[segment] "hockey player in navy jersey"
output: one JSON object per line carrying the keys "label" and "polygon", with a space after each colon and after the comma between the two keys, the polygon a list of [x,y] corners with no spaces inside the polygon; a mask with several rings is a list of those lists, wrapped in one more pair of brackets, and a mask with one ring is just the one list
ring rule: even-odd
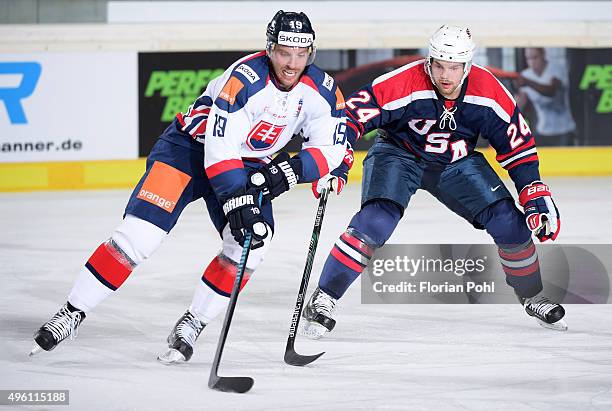
{"label": "hockey player in navy jersey", "polygon": [[[250,231],[254,238],[241,288],[268,252],[274,228],[271,200],[297,184],[315,181],[338,167],[344,158],[346,147],[344,99],[333,78],[314,65],[315,51],[315,33],[305,13],[279,11],[268,24],[266,50],[244,57],[231,66],[219,77],[210,82],[202,95],[163,132],[147,159],[146,171],[129,199],[122,222],[93,253],[81,270],[64,306],[36,332],[34,353],[43,350],[50,351],[66,338],[74,337],[86,314],[121,287],[133,270],[156,250],[176,223],[182,211],[189,203],[202,198],[206,203],[210,217],[222,240],[222,250],[209,264],[197,285],[190,307],[180,318],[168,336],[168,350],[157,358],[167,364],[191,359],[195,342],[204,327],[226,308],[235,278],[245,233]],[[284,152],[272,159],[298,132],[305,136],[301,151],[292,158]],[[260,191],[264,194],[262,204],[257,204]]]}
{"label": "hockey player in navy jersey", "polygon": [[[350,144],[369,131],[379,129],[379,137],[364,158],[361,209],[351,220],[347,229],[338,239],[326,261],[317,288],[303,311],[302,333],[312,338],[318,338],[335,327],[334,314],[336,303],[368,264],[375,250],[385,244],[395,229],[416,189],[425,189],[451,210],[478,228],[486,230],[498,246],[500,259],[508,284],[512,287],[528,314],[535,317],[541,325],[559,330],[566,329],[563,307],[551,301],[543,294],[537,253],[532,238],[533,233],[540,241],[555,240],[560,228],[559,215],[548,186],[540,180],[537,149],[529,127],[510,94],[490,72],[472,62],[475,47],[468,28],[443,26],[430,37],[428,58],[404,66],[379,77],[347,98],[347,135]],[[510,193],[482,155],[474,150],[479,135],[486,138],[497,152],[497,160],[508,172],[515,185],[523,212],[518,210]]]}

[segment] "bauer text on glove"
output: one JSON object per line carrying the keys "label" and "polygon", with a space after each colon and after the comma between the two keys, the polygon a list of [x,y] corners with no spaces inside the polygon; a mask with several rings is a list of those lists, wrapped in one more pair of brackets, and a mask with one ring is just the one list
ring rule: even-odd
{"label": "bauer text on glove", "polygon": [[523,188],[519,195],[519,203],[523,206],[527,224],[529,228],[541,242],[548,240],[555,240],[560,230],[560,216],[557,208],[552,198],[549,187],[541,181],[535,181]]}

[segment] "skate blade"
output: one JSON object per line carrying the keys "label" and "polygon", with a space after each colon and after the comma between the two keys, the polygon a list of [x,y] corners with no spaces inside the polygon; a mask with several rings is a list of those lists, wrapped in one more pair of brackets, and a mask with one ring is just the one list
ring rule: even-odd
{"label": "skate blade", "polygon": [[329,331],[325,327],[317,323],[306,321],[308,320],[303,320],[299,325],[298,329],[298,333],[303,336],[307,337],[307,338],[316,340],[322,338],[324,334]]}
{"label": "skate blade", "polygon": [[568,327],[566,323],[563,319],[561,319],[554,323],[549,324],[541,320],[536,318],[537,321],[540,326],[544,328],[553,330],[558,331],[567,331]]}
{"label": "skate blade", "polygon": [[39,346],[39,345],[35,343],[29,354],[30,357],[35,355],[43,351],[43,348]]}
{"label": "skate blade", "polygon": [[168,365],[185,362],[185,358],[177,349],[170,348],[164,353],[159,355],[157,358],[158,361],[165,365]]}

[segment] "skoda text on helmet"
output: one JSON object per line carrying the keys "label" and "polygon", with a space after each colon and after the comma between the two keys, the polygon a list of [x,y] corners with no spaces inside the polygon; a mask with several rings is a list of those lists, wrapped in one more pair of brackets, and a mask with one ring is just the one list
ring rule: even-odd
{"label": "skoda text on helmet", "polygon": [[464,63],[464,73],[458,87],[461,87],[470,70],[472,62],[475,46],[469,29],[456,26],[442,25],[431,37],[429,43],[429,49],[425,69],[431,80],[435,86],[435,81],[432,75],[431,69],[432,59],[454,62]]}
{"label": "skoda text on helmet", "polygon": [[304,12],[286,12],[279,10],[267,26],[267,42],[266,49],[269,54],[273,50],[276,44],[291,47],[301,47],[309,49],[309,58],[306,65],[313,64],[316,52],[314,44],[315,34],[310,21]]}

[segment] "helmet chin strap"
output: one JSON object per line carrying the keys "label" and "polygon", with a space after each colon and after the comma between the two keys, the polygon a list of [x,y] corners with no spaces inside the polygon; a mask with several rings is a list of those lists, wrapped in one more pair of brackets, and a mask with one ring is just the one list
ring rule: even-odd
{"label": "helmet chin strap", "polygon": [[467,77],[471,69],[472,63],[472,61],[467,61],[469,62],[464,63],[464,73],[458,87],[461,87],[464,81]]}

